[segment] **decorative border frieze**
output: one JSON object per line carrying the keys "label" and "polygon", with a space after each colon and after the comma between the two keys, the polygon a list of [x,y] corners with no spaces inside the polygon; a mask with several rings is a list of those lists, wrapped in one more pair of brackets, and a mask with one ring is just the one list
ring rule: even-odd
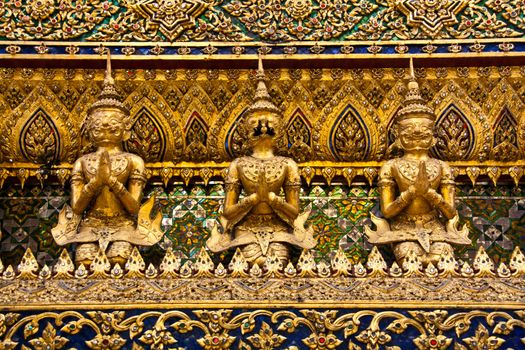
{"label": "decorative border frieze", "polygon": [[171,60],[180,62],[207,59],[220,60],[255,61],[258,55],[262,55],[267,59],[285,60],[289,61],[309,59],[333,61],[332,65],[337,66],[337,60],[401,58],[409,56],[423,58],[466,58],[475,59],[481,57],[519,58],[525,50],[525,42],[517,37],[512,39],[474,39],[458,41],[454,40],[422,41],[418,40],[382,41],[371,40],[339,42],[319,41],[301,43],[297,42],[284,44],[260,42],[212,42],[208,43],[190,42],[175,43],[163,42],[139,42],[121,43],[101,42],[97,43],[81,42],[68,42],[38,41],[26,43],[0,40],[0,59],[26,59],[57,60],[61,59],[76,60],[89,60],[96,59],[109,49],[115,60],[133,60],[154,59]]}
{"label": "decorative border frieze", "polygon": [[[371,185],[375,183],[381,162],[365,162],[348,163],[338,162],[329,162],[325,164],[321,162],[305,163],[299,164],[300,172],[307,185],[311,184],[313,179],[324,182],[329,185],[336,181],[350,185],[358,181],[365,181]],[[146,164],[148,178],[160,180],[165,187],[174,182],[181,182],[187,185],[191,182],[203,182],[206,186],[211,179],[222,182],[226,174],[228,163],[194,163],[174,164],[170,162],[166,163]],[[474,185],[480,181],[486,181],[494,186],[503,181],[511,181],[517,186],[523,177],[525,168],[525,162],[519,161],[512,163],[504,163],[492,162],[488,164],[469,162],[450,162],[453,173],[461,182],[469,182]],[[71,174],[71,164],[66,164],[49,168],[26,163],[4,165],[0,164],[0,189],[8,181],[17,181],[23,187],[28,180],[40,182],[42,184],[57,181],[63,186],[68,182]]]}
{"label": "decorative border frieze", "polygon": [[497,267],[481,246],[472,262],[458,262],[451,253],[444,254],[436,266],[430,264],[424,267],[416,254],[410,254],[400,267],[396,262],[389,267],[375,246],[365,262],[351,262],[340,248],[329,261],[316,261],[310,251],[304,250],[297,263],[289,262],[286,267],[275,257],[269,257],[264,266],[254,265],[250,267],[239,250],[225,266],[221,263],[215,264],[203,248],[193,260],[180,258],[169,248],[159,266],[146,263],[136,247],[125,265],[111,264],[102,250],[90,266],[74,265],[66,249],[52,268],[47,266],[40,267],[31,251],[27,250],[19,265],[3,267],[0,283],[0,304],[7,307],[70,305],[82,304],[95,305],[107,303],[114,304],[158,304],[174,302],[198,302],[209,303],[232,302],[236,304],[255,303],[300,304],[304,302],[339,306],[344,303],[369,305],[373,304],[410,303],[478,305],[522,305],[525,301],[525,257],[518,247],[514,250],[508,265],[502,263]]}
{"label": "decorative border frieze", "polygon": [[388,310],[322,309],[309,308],[273,309],[256,308],[245,310],[227,308],[213,309],[172,309],[168,311],[161,309],[125,311],[121,309],[105,310],[96,307],[89,311],[73,309],[61,312],[11,312],[0,315],[0,336],[3,349],[58,349],[69,348],[112,349],[199,349],[284,349],[288,350],[307,349],[369,349],[385,349],[398,350],[411,348],[424,349],[448,349],[453,343],[454,349],[476,349],[521,348],[524,343],[525,315],[523,311],[504,311],[425,309],[421,308],[409,311],[392,308]]}

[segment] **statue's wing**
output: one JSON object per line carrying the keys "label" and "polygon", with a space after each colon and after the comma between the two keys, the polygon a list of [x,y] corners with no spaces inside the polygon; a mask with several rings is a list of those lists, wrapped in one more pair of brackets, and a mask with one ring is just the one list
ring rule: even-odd
{"label": "statue's wing", "polygon": [[446,238],[449,243],[461,244],[462,245],[467,245],[471,244],[471,240],[468,237],[469,230],[465,224],[461,229],[458,229],[459,216],[457,215],[451,219],[447,222],[446,229],[447,236]]}
{"label": "statue's wing", "polygon": [[365,226],[365,234],[367,237],[369,242],[373,244],[382,244],[391,242],[392,237],[392,231],[390,230],[390,226],[387,220],[378,217],[371,213],[371,220],[376,226],[377,228],[374,232],[369,226]]}
{"label": "statue's wing", "polygon": [[77,235],[78,231],[78,227],[81,221],[81,216],[74,213],[72,209],[69,205],[65,204],[61,210],[59,214],[58,220],[58,224],[53,228],[51,230],[52,235],[57,244],[64,245],[70,243],[79,241]]}
{"label": "statue's wing", "polygon": [[206,242],[206,246],[213,252],[215,253],[223,251],[229,248],[231,243],[231,238],[229,234],[225,233],[221,233],[218,228],[218,224],[216,222],[212,229],[210,236]]}
{"label": "statue's wing", "polygon": [[296,240],[295,244],[304,249],[310,249],[314,248],[317,244],[317,239],[313,235],[313,227],[306,227],[306,221],[310,215],[310,211],[305,211],[298,215],[293,224],[294,231],[293,234]]}
{"label": "statue's wing", "polygon": [[137,229],[134,237],[130,238],[133,244],[150,246],[160,241],[164,235],[164,233],[161,228],[162,214],[159,209],[157,213],[153,219],[151,219],[151,215],[155,202],[155,195],[152,195],[141,207],[138,214]]}

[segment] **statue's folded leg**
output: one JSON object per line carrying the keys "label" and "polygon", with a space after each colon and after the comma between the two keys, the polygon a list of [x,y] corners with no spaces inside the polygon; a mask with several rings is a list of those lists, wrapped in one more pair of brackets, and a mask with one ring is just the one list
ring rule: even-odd
{"label": "statue's folded leg", "polygon": [[259,243],[255,243],[249,244],[242,247],[241,250],[245,259],[248,263],[253,264],[257,263],[259,266],[263,266],[266,260],[267,256],[275,256],[284,264],[289,260],[289,254],[287,246],[285,244],[277,242],[273,242],[268,245],[267,255],[263,255],[262,249]]}
{"label": "statue's folded leg", "polygon": [[419,243],[411,241],[407,241],[409,242],[405,242],[399,243],[394,245],[393,250],[397,261],[402,263],[407,255],[408,255],[410,251],[412,251],[416,253],[416,255],[420,256],[424,256],[426,254],[423,248]]}
{"label": "statue's folded leg", "polygon": [[436,267],[441,255],[446,255],[446,253],[451,253],[453,256],[453,249],[451,245],[449,243],[445,242],[433,242],[430,248],[430,252],[427,254],[428,258],[428,262],[432,262]]}
{"label": "statue's folded leg", "polygon": [[403,262],[405,257],[407,256],[410,251],[414,251],[416,255],[420,256],[422,261],[425,265],[431,262],[436,266],[441,256],[449,252],[453,254],[453,248],[449,243],[443,242],[432,242],[430,246],[430,250],[427,254],[423,248],[418,242],[409,241],[400,243],[394,245],[394,253],[397,261]]}
{"label": "statue's folded leg", "polygon": [[98,244],[94,243],[81,243],[77,245],[75,255],[75,260],[76,264],[84,264],[87,268],[98,254],[99,248]]}
{"label": "statue's folded leg", "polygon": [[114,263],[119,263],[123,267],[127,261],[131,254],[134,246],[130,243],[125,241],[115,241],[110,244],[106,254],[111,263],[116,264]]}

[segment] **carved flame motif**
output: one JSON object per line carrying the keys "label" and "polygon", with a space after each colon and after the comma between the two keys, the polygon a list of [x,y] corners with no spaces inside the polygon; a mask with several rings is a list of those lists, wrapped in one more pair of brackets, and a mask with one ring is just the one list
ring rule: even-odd
{"label": "carved flame motif", "polygon": [[343,114],[337,120],[330,134],[330,147],[334,156],[337,160],[348,161],[353,161],[364,160],[368,154],[370,145],[368,131],[357,114],[352,108],[347,108]]}
{"label": "carved flame motif", "polygon": [[172,41],[176,39],[184,30],[195,26],[195,19],[210,5],[206,1],[194,0],[146,0],[132,1],[128,0],[129,6],[149,22],[151,26],[158,27],[160,32],[165,35],[168,40]]}
{"label": "carved flame motif", "polygon": [[449,161],[464,160],[468,159],[472,150],[474,143],[474,137],[472,127],[466,118],[456,107],[452,105],[448,108],[438,120],[436,124],[437,134],[437,142],[432,151],[433,155],[440,159]]}
{"label": "carved flame motif", "polygon": [[517,123],[514,117],[507,108],[504,108],[501,113],[494,127],[494,134],[493,149],[491,153],[492,157],[496,160],[505,161],[517,160],[519,156],[519,150],[517,132]]}
{"label": "carved flame motif", "polygon": [[165,148],[165,138],[161,131],[162,129],[157,123],[153,116],[146,109],[142,109],[138,114],[135,122],[132,127],[130,138],[125,142],[124,147],[126,151],[140,155],[146,162],[153,162],[162,161],[163,159]]}
{"label": "carved flame motif", "polygon": [[431,38],[438,37],[443,27],[447,27],[455,25],[458,21],[456,15],[468,5],[468,0],[398,0],[395,5],[407,18],[407,25],[414,27],[419,28]]}
{"label": "carved flame motif", "polygon": [[59,138],[59,134],[51,118],[42,110],[38,110],[29,120],[22,130],[20,138],[20,147],[25,158],[32,162],[41,164],[52,163],[58,160],[59,156],[59,146],[60,142]]}
{"label": "carved flame motif", "polygon": [[202,119],[197,112],[193,112],[187,125],[186,134],[185,138],[186,144],[185,155],[187,159],[196,160],[200,161],[206,159],[208,154],[207,147],[207,132],[208,128],[206,124]]}
{"label": "carved flame motif", "polygon": [[288,124],[287,131],[289,153],[296,161],[301,162],[309,160],[312,154],[311,143],[311,134],[310,127],[304,115],[299,108],[294,114]]}

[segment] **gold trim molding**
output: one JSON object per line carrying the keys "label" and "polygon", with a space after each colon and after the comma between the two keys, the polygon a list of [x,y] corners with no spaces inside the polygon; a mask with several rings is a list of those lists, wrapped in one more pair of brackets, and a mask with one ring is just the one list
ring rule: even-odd
{"label": "gold trim molding", "polygon": [[34,307],[39,308],[74,305],[100,305],[111,301],[111,305],[143,305],[182,304],[189,301],[203,303],[212,307],[223,302],[234,302],[238,305],[289,305],[298,305],[305,302],[318,306],[326,306],[350,303],[357,305],[395,305],[399,303],[400,307],[410,307],[416,305],[461,305],[467,307],[518,307],[525,302],[525,258],[519,248],[515,248],[508,265],[501,263],[497,267],[481,246],[471,263],[456,261],[451,253],[442,255],[437,266],[430,264],[423,268],[418,255],[409,256],[401,268],[394,262],[391,266],[387,265],[375,246],[365,262],[351,262],[340,248],[329,262],[323,260],[316,262],[309,251],[304,250],[297,263],[285,266],[275,257],[269,257],[264,266],[260,267],[256,264],[250,268],[238,249],[226,268],[222,263],[215,264],[204,248],[199,252],[194,263],[189,260],[184,262],[169,248],[159,266],[151,264],[147,266],[136,246],[125,266],[112,265],[102,250],[88,268],[82,264],[75,266],[65,249],[52,270],[49,266],[40,267],[31,251],[27,250],[16,270],[10,265],[2,270],[0,285],[0,304],[7,308]]}

